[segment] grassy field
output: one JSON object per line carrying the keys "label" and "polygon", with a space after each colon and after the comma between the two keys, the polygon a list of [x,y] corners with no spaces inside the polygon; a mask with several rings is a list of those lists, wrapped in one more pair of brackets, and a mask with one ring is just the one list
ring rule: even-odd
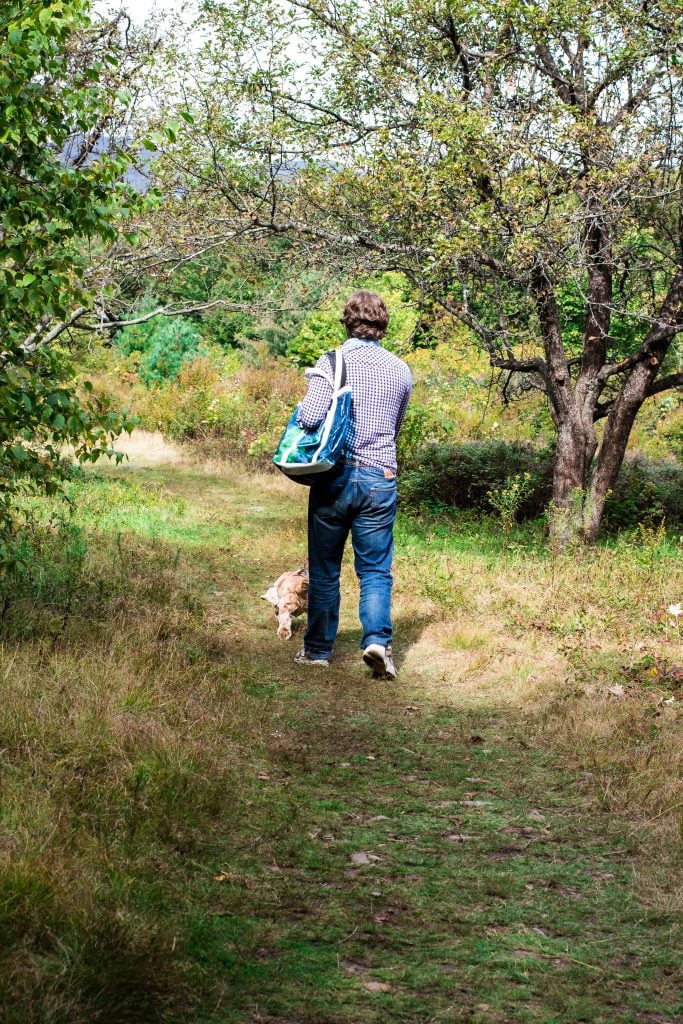
{"label": "grassy field", "polygon": [[247,477],[237,467],[198,464],[143,436],[136,440],[130,464],[71,484],[72,515],[52,504],[31,539],[33,571],[20,573],[0,599],[0,662],[5,697],[0,708],[0,1019],[9,1024],[360,1024],[399,1022],[672,1024],[683,1020],[680,981],[681,701],[683,638],[665,606],[683,600],[682,538],[644,531],[577,555],[551,559],[538,528],[504,533],[494,521],[402,516],[397,531],[395,617],[399,680],[373,683],[358,656],[357,591],[349,561],[344,568],[342,630],[330,671],[292,665],[298,641],[278,642],[272,612],[259,595],[282,571],[302,563],[305,532],[305,491],[274,476]]}

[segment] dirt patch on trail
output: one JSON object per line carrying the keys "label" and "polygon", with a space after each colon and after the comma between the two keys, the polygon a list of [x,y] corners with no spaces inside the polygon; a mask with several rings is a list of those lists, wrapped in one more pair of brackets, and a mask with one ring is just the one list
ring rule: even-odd
{"label": "dirt patch on trail", "polygon": [[115,450],[124,453],[127,457],[123,464],[124,467],[139,469],[165,464],[177,464],[188,461],[181,449],[166,441],[159,431],[152,432],[136,429],[130,435],[122,434],[116,441],[114,445]]}

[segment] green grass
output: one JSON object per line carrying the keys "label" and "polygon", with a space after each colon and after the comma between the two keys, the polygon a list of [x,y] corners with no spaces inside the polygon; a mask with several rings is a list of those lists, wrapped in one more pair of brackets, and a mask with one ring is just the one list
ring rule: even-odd
{"label": "green grass", "polygon": [[93,476],[72,485],[73,517],[66,525],[34,529],[26,548],[30,566],[5,593],[0,664],[6,697],[0,707],[0,1017],[9,1024],[267,1024],[364,1024],[368,1022],[498,1022],[658,1024],[682,1019],[676,977],[681,965],[675,885],[681,746],[677,732],[681,639],[661,610],[683,591],[679,544],[662,532],[559,560],[551,558],[535,526],[503,539],[494,522],[438,517],[403,518],[398,526],[395,605],[400,675],[396,685],[371,683],[358,659],[357,597],[349,563],[345,563],[339,653],[328,673],[293,666],[294,645],[277,642],[272,614],[258,594],[282,571],[302,562],[306,493],[274,478],[205,473],[200,466],[179,465]]}

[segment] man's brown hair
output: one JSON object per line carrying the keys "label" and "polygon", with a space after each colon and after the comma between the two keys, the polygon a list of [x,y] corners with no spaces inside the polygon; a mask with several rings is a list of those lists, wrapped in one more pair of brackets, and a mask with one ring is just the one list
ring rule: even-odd
{"label": "man's brown hair", "polygon": [[366,290],[359,290],[350,297],[344,308],[342,322],[346,329],[347,337],[370,338],[374,340],[378,340],[384,337],[386,333],[389,317],[385,302],[377,293]]}

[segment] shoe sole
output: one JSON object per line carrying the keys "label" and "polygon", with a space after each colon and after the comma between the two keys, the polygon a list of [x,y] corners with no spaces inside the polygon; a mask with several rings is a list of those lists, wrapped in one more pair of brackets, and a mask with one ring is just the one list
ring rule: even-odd
{"label": "shoe sole", "polygon": [[378,653],[373,652],[367,653],[364,652],[362,656],[364,663],[374,671],[382,675],[386,673],[386,668],[385,659]]}
{"label": "shoe sole", "polygon": [[388,668],[385,660],[380,654],[373,652],[367,653],[363,653],[362,658],[366,665],[372,669],[373,673],[373,678],[387,678],[394,681],[397,677],[396,671],[391,672]]}

